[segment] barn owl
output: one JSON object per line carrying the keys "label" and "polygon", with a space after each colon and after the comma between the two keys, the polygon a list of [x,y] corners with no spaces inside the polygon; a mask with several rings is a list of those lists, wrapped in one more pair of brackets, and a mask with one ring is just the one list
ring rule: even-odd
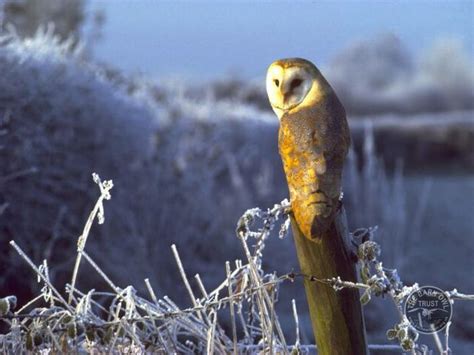
{"label": "barn owl", "polygon": [[345,111],[334,91],[316,67],[309,61],[298,58],[276,60],[268,69],[266,80],[266,88],[270,103],[280,122],[278,143],[290,194],[292,212],[297,223],[304,236],[312,240],[319,240],[332,222],[339,206],[343,163],[350,144],[350,136]]}

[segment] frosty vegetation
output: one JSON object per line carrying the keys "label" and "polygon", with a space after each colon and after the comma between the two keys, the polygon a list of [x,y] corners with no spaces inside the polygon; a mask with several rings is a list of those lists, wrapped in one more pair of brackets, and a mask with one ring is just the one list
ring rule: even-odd
{"label": "frosty vegetation", "polygon": [[[92,224],[96,218],[99,224],[104,224],[104,200],[111,200],[112,181],[101,181],[97,174],[93,174],[94,181],[99,185],[101,194],[86,223],[78,242],[77,256],[71,283],[66,285],[68,300],[51,284],[47,259],[38,268],[13,240],[10,244],[34,271],[43,287],[39,295],[17,310],[15,295],[0,299],[0,319],[8,323],[11,332],[0,336],[0,350],[5,353],[23,353],[27,351],[69,352],[150,353],[170,354],[221,353],[308,353],[314,346],[302,344],[299,334],[299,323],[295,300],[292,301],[296,337],[292,346],[287,342],[276,311],[280,283],[302,277],[331,285],[336,293],[347,286],[363,289],[361,301],[364,305],[370,302],[372,296],[389,296],[400,314],[400,321],[387,331],[387,339],[397,341],[400,346],[370,345],[371,349],[409,351],[415,354],[429,354],[428,346],[417,343],[419,334],[409,323],[402,310],[406,297],[418,288],[417,283],[409,287],[403,285],[395,269],[387,269],[378,259],[381,247],[371,239],[375,229],[358,230],[352,239],[356,244],[362,282],[354,283],[335,278],[322,280],[312,276],[292,272],[282,275],[266,273],[262,268],[265,243],[276,225],[280,224],[278,236],[283,239],[288,232],[290,207],[287,200],[266,211],[256,208],[247,211],[238,221],[236,232],[244,250],[245,262],[236,259],[234,267],[226,261],[226,277],[216,289],[208,292],[198,273],[194,277],[200,293],[197,297],[190,283],[176,246],[171,246],[183,283],[192,304],[189,308],[180,308],[168,296],[158,299],[148,278],[144,281],[149,294],[147,298],[140,297],[133,286],[121,288],[111,280],[85,250]],[[110,290],[82,292],[74,287],[82,256],[104,280]],[[449,355],[449,323],[445,329],[444,343],[435,335],[440,353]],[[452,303],[457,299],[474,301],[474,295],[466,295],[454,290],[447,293]],[[219,321],[225,312],[230,313],[230,331]]]}
{"label": "frosty vegetation", "polygon": [[[150,83],[143,78],[127,78],[117,71],[85,60],[80,45],[56,38],[50,27],[25,40],[13,33],[0,37],[0,138],[1,156],[0,228],[1,234],[0,282],[4,289],[13,290],[21,306],[37,294],[37,285],[27,265],[4,241],[14,240],[36,266],[48,259],[47,267],[40,272],[50,283],[45,290],[71,282],[71,270],[76,259],[75,246],[95,196],[90,187],[90,171],[115,178],[114,202],[107,207],[107,220],[101,228],[92,227],[84,259],[95,261],[104,274],[94,272],[90,264],[82,261],[72,305],[67,307],[54,292],[51,299],[62,308],[52,319],[56,322],[83,299],[85,303],[104,299],[115,300],[113,307],[128,307],[133,317],[144,314],[130,306],[146,304],[157,312],[182,311],[189,302],[175,286],[181,275],[167,246],[175,244],[188,274],[200,274],[207,290],[217,289],[226,278],[225,261],[242,259],[242,242],[231,233],[241,213],[251,206],[270,206],[286,197],[287,191],[276,146],[277,122],[262,99],[262,87],[230,81],[197,87],[186,86],[181,82]],[[346,165],[344,193],[350,228],[378,225],[377,238],[384,250],[381,260],[388,265],[397,265],[402,272],[413,248],[407,247],[419,240],[430,188],[429,180],[415,195],[408,196],[403,163],[395,163],[392,170],[387,170],[375,151],[386,121],[374,117],[351,122],[355,143]],[[446,121],[436,136],[435,147],[446,144],[460,155],[467,156],[462,142],[472,142],[472,112],[453,112],[448,115],[428,116]],[[266,258],[261,258],[261,268],[286,275],[297,265],[291,238],[266,242]],[[284,335],[268,332],[268,322],[260,326],[275,345],[294,344],[294,320],[291,301],[281,306],[278,318]],[[155,305],[152,296],[146,301],[138,295],[149,294],[149,286],[140,281],[147,277],[156,295],[169,294],[176,304]],[[137,295],[130,289],[104,294],[93,291],[87,299],[88,289],[106,290],[104,275],[116,285],[136,284]],[[227,339],[212,346],[234,346],[229,308],[222,319]],[[310,344],[308,318],[304,311],[299,316],[301,343]],[[463,98],[470,93],[469,74],[459,81]],[[288,294],[295,298],[299,308],[304,308],[304,295],[291,289]],[[388,93],[379,107],[389,107],[400,98]],[[251,264],[232,265],[233,278]],[[208,346],[208,333],[201,333],[199,342]],[[460,100],[453,109],[473,108]],[[269,282],[274,279],[260,275],[254,282]],[[195,313],[185,327],[195,327]],[[98,311],[85,308],[85,314],[91,317]],[[450,125],[454,121],[463,123],[462,130]],[[400,85],[402,75],[394,74],[396,86]],[[113,309],[109,319],[95,320],[116,322]],[[208,313],[208,327],[217,318]],[[346,97],[357,102],[358,92]],[[200,294],[195,299],[205,302],[207,296]],[[368,83],[360,91],[374,89]]]}

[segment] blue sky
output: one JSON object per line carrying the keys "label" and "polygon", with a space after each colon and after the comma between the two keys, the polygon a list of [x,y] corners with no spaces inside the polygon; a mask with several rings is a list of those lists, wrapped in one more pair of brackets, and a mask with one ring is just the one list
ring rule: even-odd
{"label": "blue sky", "polygon": [[166,2],[155,0],[90,1],[89,9],[104,9],[106,16],[103,40],[96,46],[95,53],[96,57],[128,72],[142,72],[156,77],[185,76],[200,78],[217,77],[226,73],[237,73],[242,77],[262,76],[268,64],[277,58],[292,56],[304,57],[323,65],[343,48],[357,40],[372,38],[380,34],[395,33],[415,56],[430,47],[437,38],[456,38],[461,40],[470,56],[474,59],[474,1],[337,1],[219,2]]}

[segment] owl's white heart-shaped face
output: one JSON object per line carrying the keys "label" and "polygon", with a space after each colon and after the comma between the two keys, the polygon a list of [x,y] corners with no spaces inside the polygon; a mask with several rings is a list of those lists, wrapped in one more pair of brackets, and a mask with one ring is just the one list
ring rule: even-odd
{"label": "owl's white heart-shaped face", "polygon": [[281,118],[284,113],[292,110],[304,103],[310,92],[317,88],[318,85],[314,71],[309,68],[306,60],[290,59],[288,60],[280,60],[271,64],[267,72],[266,83],[266,88],[270,103],[277,116]]}

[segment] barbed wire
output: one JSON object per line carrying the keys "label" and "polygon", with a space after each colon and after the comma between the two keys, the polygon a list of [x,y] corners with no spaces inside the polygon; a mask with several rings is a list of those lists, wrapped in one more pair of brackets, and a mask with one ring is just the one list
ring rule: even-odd
{"label": "barbed wire", "polygon": [[[307,275],[300,273],[291,272],[279,276],[276,280],[267,282],[258,287],[250,287],[241,292],[235,293],[231,296],[224,297],[216,301],[206,302],[205,304],[192,307],[173,312],[164,313],[158,316],[137,318],[133,319],[129,318],[128,321],[139,321],[145,319],[161,320],[182,315],[204,311],[212,309],[221,308],[223,304],[232,302],[243,297],[247,297],[254,293],[260,289],[278,285],[285,281],[289,281],[293,282],[298,278],[302,278],[312,282],[319,282],[331,286],[337,291],[345,288],[370,289],[369,285],[361,283],[356,283],[349,281],[342,281],[339,277],[327,279],[320,279],[313,275]],[[459,300],[474,301],[474,295],[464,294],[457,291],[457,288],[450,291],[443,291],[452,300]],[[26,313],[24,314],[5,314],[0,316],[0,319],[22,319],[27,318],[31,319],[40,318],[47,318],[51,315],[33,315]],[[6,307],[2,304],[9,302],[8,298],[0,298],[0,311]],[[97,294],[113,296],[112,293],[102,293]],[[111,325],[115,322],[109,322],[106,324]]]}

